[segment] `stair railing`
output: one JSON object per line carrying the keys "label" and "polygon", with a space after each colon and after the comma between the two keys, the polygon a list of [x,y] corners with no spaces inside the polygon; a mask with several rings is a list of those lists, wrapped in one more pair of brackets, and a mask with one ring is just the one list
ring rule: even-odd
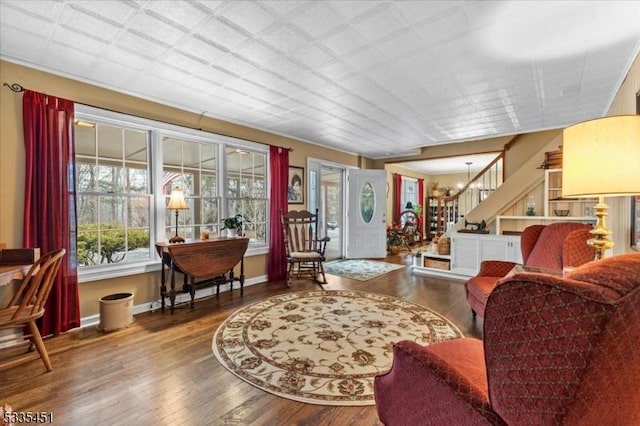
{"label": "stair railing", "polygon": [[442,198],[442,210],[438,213],[444,217],[438,218],[438,223],[443,225],[444,229],[438,231],[445,232],[452,227],[470,211],[490,196],[504,181],[504,150],[500,154],[456,193],[450,196],[446,196]]}

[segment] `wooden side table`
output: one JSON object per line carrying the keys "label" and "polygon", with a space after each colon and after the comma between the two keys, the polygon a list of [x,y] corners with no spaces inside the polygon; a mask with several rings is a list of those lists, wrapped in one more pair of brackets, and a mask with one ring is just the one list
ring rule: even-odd
{"label": "wooden side table", "polygon": [[[241,294],[243,294],[244,274],[244,255],[248,247],[249,238],[218,238],[209,240],[189,241],[182,243],[174,243],[164,242],[156,244],[156,248],[162,260],[160,293],[162,310],[165,310],[165,298],[169,296],[171,312],[174,313],[176,296],[175,275],[176,271],[185,275],[181,293],[190,293],[190,308],[194,308],[195,292],[197,288],[216,286],[216,295],[219,295],[219,286],[226,283],[230,283],[232,291],[235,280],[240,283]],[[240,263],[240,274],[237,278],[234,274],[234,267]],[[170,287],[167,291],[167,278],[170,274]]]}

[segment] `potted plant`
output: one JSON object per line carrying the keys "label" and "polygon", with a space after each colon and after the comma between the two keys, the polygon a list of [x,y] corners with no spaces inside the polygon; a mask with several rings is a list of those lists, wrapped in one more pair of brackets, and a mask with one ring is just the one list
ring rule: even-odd
{"label": "potted plant", "polygon": [[401,229],[397,227],[393,223],[393,226],[389,226],[386,233],[387,237],[386,241],[387,243],[387,250],[392,254],[399,254],[401,247],[405,244],[405,240],[403,235]]}
{"label": "potted plant", "polygon": [[244,223],[249,221],[244,215],[240,214],[236,214],[235,216],[222,219],[223,226],[220,230],[227,230],[228,236],[241,236],[242,234]]}

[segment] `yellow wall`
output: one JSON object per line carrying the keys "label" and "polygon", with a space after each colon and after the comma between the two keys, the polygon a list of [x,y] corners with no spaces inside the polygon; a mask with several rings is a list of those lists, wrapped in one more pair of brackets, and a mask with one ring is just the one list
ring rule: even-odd
{"label": "yellow wall", "polygon": [[[61,97],[85,104],[152,119],[263,143],[294,148],[290,155],[290,165],[305,167],[307,156],[353,166],[369,163],[367,159],[282,136],[208,117],[201,117],[199,113],[192,113],[59,76],[0,60],[0,80],[10,84],[17,83],[25,88]],[[22,96],[3,86],[0,91],[0,199],[4,200],[0,213],[0,241],[11,247],[20,247],[22,243],[22,222],[24,183],[23,167],[24,161],[22,122]],[[159,271],[112,279],[89,282],[80,284],[81,312],[82,317],[97,314],[99,309],[98,299],[105,295],[117,292],[129,291],[135,293],[135,305],[159,299]],[[249,279],[266,275],[266,255],[248,257],[245,262],[245,276]],[[295,209],[302,209],[306,206],[295,205]]]}

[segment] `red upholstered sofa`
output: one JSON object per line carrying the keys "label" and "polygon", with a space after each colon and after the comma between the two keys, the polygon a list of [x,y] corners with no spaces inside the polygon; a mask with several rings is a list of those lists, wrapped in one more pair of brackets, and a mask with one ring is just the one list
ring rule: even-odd
{"label": "red upholstered sofa", "polygon": [[[548,225],[535,225],[527,227],[521,235],[521,249],[524,266],[544,269],[550,271],[562,272],[564,267],[572,267],[579,266],[594,259],[595,255],[594,249],[586,244],[591,235],[589,231],[593,228],[590,225],[572,222],[559,222]],[[476,314],[483,318],[487,298],[499,280],[503,278],[512,270],[516,263],[512,262],[492,260],[482,261],[479,273],[467,281],[465,285],[467,298],[475,318]]]}
{"label": "red upholstered sofa", "polygon": [[393,365],[390,371],[375,378],[375,399],[379,418],[385,425],[469,425],[492,424],[527,425],[640,425],[640,253],[621,255],[587,263],[571,272],[565,278],[536,273],[516,274],[500,282],[489,297],[485,313],[483,341],[471,338],[452,340],[424,347],[409,340],[395,344]]}

